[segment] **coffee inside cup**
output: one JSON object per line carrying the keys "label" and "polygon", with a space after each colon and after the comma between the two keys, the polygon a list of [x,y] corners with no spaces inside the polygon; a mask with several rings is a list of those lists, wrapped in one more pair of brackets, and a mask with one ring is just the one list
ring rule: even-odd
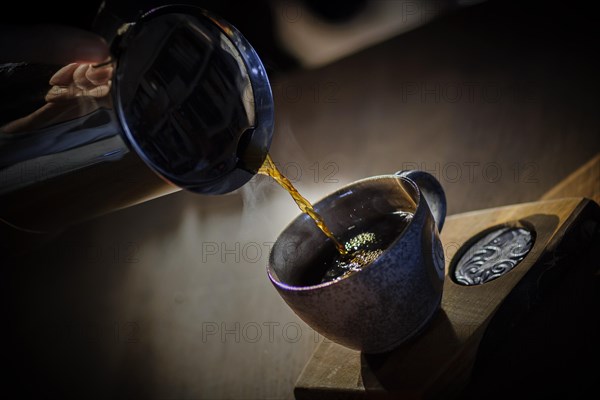
{"label": "coffee inside cup", "polygon": [[375,220],[363,225],[353,225],[348,228],[345,234],[339,236],[347,240],[342,239],[348,254],[343,256],[337,251],[325,248],[318,257],[312,268],[306,270],[307,274],[302,280],[301,285],[308,286],[333,281],[341,280],[367,267],[383,254],[386,249],[404,230],[413,217],[413,213],[402,211],[397,211],[386,215],[382,215]]}
{"label": "coffee inside cup", "polygon": [[385,256],[385,250],[400,237],[411,221],[417,206],[413,199],[417,197],[415,187],[401,178],[387,176],[372,178],[353,184],[351,188],[343,188],[315,204],[315,210],[328,221],[328,225],[346,249],[346,254],[341,254],[333,243],[322,234],[307,215],[301,215],[284,230],[276,242],[271,255],[272,274],[284,284],[297,287],[307,287],[340,280],[368,267],[380,257]]}

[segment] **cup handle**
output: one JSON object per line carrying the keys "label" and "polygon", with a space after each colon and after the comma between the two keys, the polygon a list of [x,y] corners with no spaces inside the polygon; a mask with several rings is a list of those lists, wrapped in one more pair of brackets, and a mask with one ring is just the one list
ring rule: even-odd
{"label": "cup handle", "polygon": [[408,178],[416,183],[421,193],[425,198],[433,216],[439,232],[441,232],[445,219],[447,206],[446,205],[446,197],[443,188],[437,179],[432,175],[426,172],[417,170],[404,170],[396,173],[397,176]]}

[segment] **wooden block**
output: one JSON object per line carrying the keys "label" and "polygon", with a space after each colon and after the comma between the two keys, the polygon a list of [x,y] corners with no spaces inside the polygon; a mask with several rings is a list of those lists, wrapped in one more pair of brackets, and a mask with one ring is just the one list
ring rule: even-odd
{"label": "wooden block", "polygon": [[[482,338],[492,318],[511,293],[527,274],[531,275],[537,273],[532,271],[541,258],[555,250],[567,231],[583,212],[589,215],[589,208],[593,207],[596,216],[598,206],[589,200],[580,198],[540,201],[466,213],[448,217],[441,236],[446,255],[446,274],[441,309],[426,330],[416,338],[392,351],[381,355],[365,355],[325,340],[317,348],[297,381],[295,393],[297,399],[387,398],[414,399],[451,396],[460,392],[467,382]],[[532,249],[516,267],[502,277],[482,285],[474,286],[457,285],[449,276],[452,257],[460,247],[474,236],[488,228],[505,224],[511,226],[524,225],[535,231],[536,238]]]}
{"label": "wooden block", "polygon": [[600,204],[600,154],[598,154],[542,196],[541,200],[555,199],[574,196],[579,197],[586,197],[591,199]]}

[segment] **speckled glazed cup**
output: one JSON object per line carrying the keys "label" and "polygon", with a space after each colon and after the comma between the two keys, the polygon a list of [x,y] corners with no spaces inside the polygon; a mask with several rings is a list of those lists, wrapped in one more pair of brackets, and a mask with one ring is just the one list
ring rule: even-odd
{"label": "speckled glazed cup", "polygon": [[444,275],[444,259],[439,234],[445,218],[446,204],[444,193],[438,181],[431,175],[421,171],[403,171],[396,174],[371,177],[353,183],[329,195],[314,205],[315,210],[320,213],[333,233],[346,231],[348,227],[355,225],[367,226],[370,220],[380,220],[382,215],[389,215],[397,211],[412,212],[414,216],[407,226],[372,264],[359,271],[340,280],[305,286],[301,284],[311,268],[316,268],[317,260],[325,246],[334,246],[318,229],[310,218],[302,213],[280,234],[271,251],[267,269],[269,278],[279,293],[296,314],[320,334],[342,345],[368,353],[381,353],[392,349],[421,331],[440,306]]}

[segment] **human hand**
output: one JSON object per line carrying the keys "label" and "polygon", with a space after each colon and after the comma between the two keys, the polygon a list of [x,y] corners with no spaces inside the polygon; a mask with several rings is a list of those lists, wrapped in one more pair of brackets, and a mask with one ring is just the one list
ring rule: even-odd
{"label": "human hand", "polygon": [[58,70],[49,80],[50,88],[45,97],[46,104],[29,114],[8,123],[0,128],[4,133],[15,133],[33,130],[90,113],[99,107],[98,100],[106,96],[110,91],[113,68],[112,64],[107,62],[110,58],[109,48],[104,39],[92,33],[70,27],[45,25],[29,27],[0,26],[0,60],[14,62],[35,62],[49,64],[66,65]]}

